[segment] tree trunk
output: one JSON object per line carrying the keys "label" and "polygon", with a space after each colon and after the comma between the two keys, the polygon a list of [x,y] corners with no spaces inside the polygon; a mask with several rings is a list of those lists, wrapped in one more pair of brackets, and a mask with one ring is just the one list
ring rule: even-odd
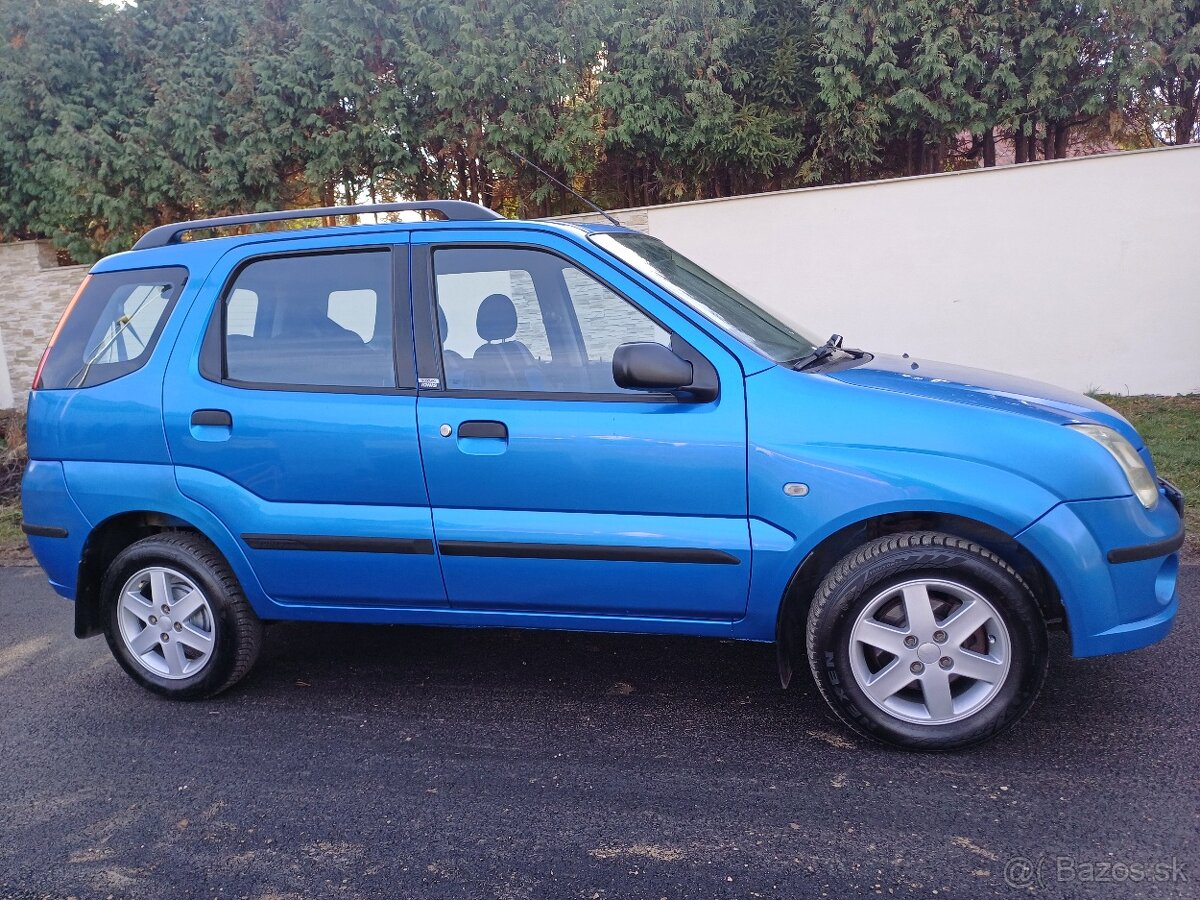
{"label": "tree trunk", "polygon": [[1024,163],[1028,161],[1028,145],[1026,137],[1022,131],[1018,130],[1014,135],[1014,161],[1018,164]]}
{"label": "tree trunk", "polygon": [[1066,124],[1061,124],[1056,127],[1055,135],[1054,154],[1054,159],[1063,159],[1067,157],[1069,145],[1070,126]]}
{"label": "tree trunk", "polygon": [[996,163],[996,152],[994,128],[989,128],[985,133],[983,139],[983,163],[984,167],[995,167]]}
{"label": "tree trunk", "polygon": [[1200,103],[1197,96],[1200,91],[1200,81],[1194,81],[1185,84],[1181,94],[1181,112],[1174,124],[1174,145],[1193,143],[1195,136],[1198,107]]}
{"label": "tree trunk", "polygon": [[[331,207],[336,205],[336,184],[331,180],[323,184],[321,192],[321,198],[322,206],[327,207]],[[322,219],[322,225],[327,226],[332,226],[336,225],[336,217],[330,216],[324,216]]]}
{"label": "tree trunk", "polygon": [[467,178],[465,152],[461,144],[456,147],[455,155],[455,159],[457,174],[457,199],[464,200],[469,199],[466,195],[467,185]]}
{"label": "tree trunk", "polygon": [[496,178],[495,173],[489,168],[484,169],[484,181],[482,191],[481,202],[489,208],[494,209],[496,197]]}

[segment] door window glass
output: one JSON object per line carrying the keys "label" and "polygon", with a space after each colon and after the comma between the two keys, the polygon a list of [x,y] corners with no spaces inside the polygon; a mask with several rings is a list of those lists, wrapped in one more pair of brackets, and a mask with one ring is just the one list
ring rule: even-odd
{"label": "door window glass", "polygon": [[278,257],[254,261],[241,270],[226,297],[225,322],[226,378],[235,381],[282,385],[364,387],[394,387],[396,383],[393,353],[391,254],[387,251],[359,252]]}
{"label": "door window glass", "polygon": [[447,248],[434,251],[434,267],[445,380],[448,389],[580,393],[635,393],[617,387],[612,378],[612,357],[617,345],[633,341],[653,341],[669,345],[670,335],[644,313],[589,274],[553,254],[516,248]]}

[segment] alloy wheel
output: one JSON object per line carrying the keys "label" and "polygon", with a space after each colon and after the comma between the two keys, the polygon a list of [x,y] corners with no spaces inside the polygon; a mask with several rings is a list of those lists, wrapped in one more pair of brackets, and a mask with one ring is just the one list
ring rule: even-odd
{"label": "alloy wheel", "polygon": [[205,595],[191,578],[175,569],[154,565],[135,572],[126,582],[119,594],[117,616],[121,638],[131,657],[146,670],[162,678],[176,680],[190,677],[201,671],[213,655],[216,629],[213,611]]}
{"label": "alloy wheel", "polygon": [[997,608],[980,593],[962,584],[946,580],[924,579],[905,582],[880,592],[869,601],[855,620],[849,636],[851,669],[859,687],[871,702],[899,720],[926,725],[941,725],[959,721],[983,709],[1004,685],[1011,663],[1011,646],[1008,630]]}

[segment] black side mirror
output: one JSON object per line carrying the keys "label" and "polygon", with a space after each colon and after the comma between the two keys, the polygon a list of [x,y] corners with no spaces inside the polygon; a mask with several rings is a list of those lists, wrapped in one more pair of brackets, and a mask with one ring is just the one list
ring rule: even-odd
{"label": "black side mirror", "polygon": [[693,382],[693,365],[662,344],[651,342],[630,342],[618,346],[614,353],[612,367],[614,380],[617,386],[628,389],[641,390],[674,391],[687,389]]}

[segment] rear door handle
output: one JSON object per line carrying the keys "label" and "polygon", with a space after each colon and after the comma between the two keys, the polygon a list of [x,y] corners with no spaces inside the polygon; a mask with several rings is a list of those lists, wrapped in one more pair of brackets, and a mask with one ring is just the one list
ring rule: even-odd
{"label": "rear door handle", "polygon": [[497,421],[479,420],[463,421],[459,426],[457,434],[459,438],[485,438],[508,439],[508,430],[505,424]]}
{"label": "rear door handle", "polygon": [[217,426],[232,427],[232,416],[228,411],[219,409],[198,409],[193,412],[191,416],[191,426]]}

